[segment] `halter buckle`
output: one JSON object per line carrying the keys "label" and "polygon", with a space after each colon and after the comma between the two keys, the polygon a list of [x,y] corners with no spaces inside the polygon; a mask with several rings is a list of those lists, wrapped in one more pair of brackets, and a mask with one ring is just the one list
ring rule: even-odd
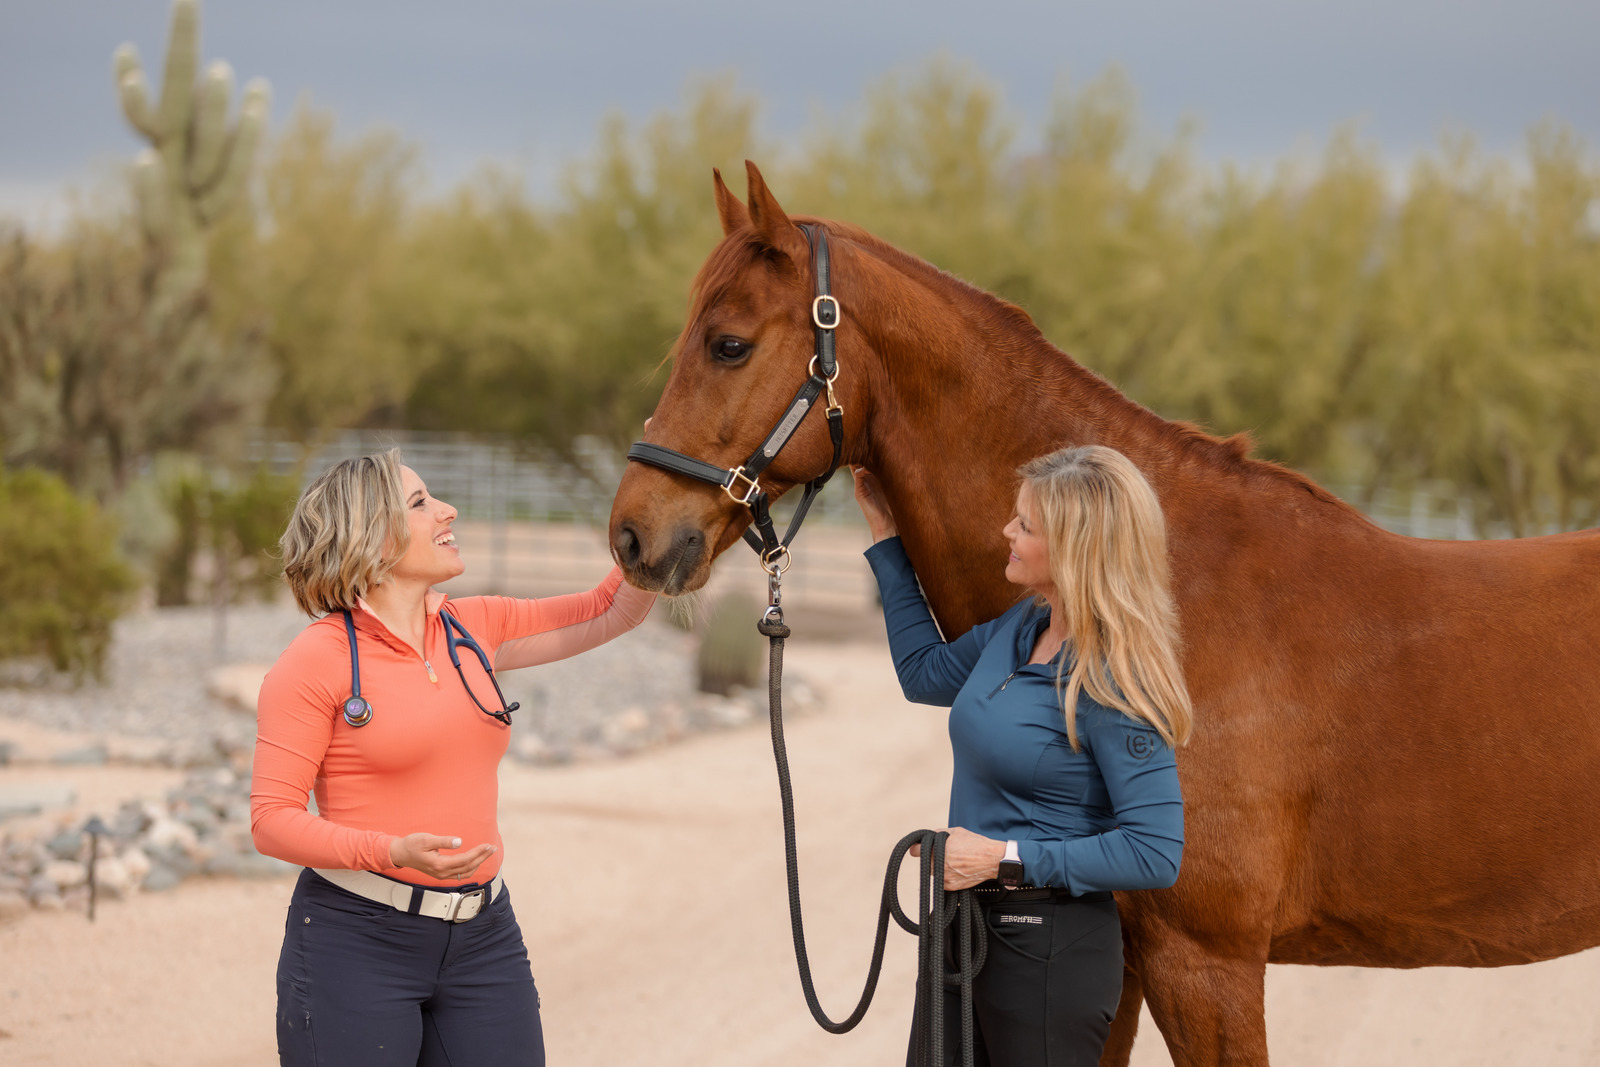
{"label": "halter buckle", "polygon": [[812,318],[815,325],[820,329],[832,331],[837,328],[842,320],[842,309],[837,299],[830,294],[820,294],[815,297],[812,304]]}
{"label": "halter buckle", "polygon": [[[722,487],[729,497],[739,504],[750,507],[751,500],[762,492],[758,479],[745,474],[745,468],[741,465],[728,471],[728,479]],[[747,483],[742,495],[735,490],[740,480]]]}

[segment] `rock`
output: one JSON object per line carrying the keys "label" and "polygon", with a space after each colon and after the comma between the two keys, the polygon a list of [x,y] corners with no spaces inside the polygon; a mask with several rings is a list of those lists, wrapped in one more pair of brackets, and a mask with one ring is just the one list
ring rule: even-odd
{"label": "rock", "polygon": [[13,889],[2,889],[0,893],[0,924],[16,919],[29,910],[30,906],[28,899],[23,893]]}
{"label": "rock", "polygon": [[45,866],[41,875],[58,889],[66,889],[86,884],[88,875],[86,864],[71,860],[58,860],[49,861]]}
{"label": "rock", "polygon": [[70,784],[44,782],[0,787],[0,820],[21,816],[40,814],[45,811],[72,806],[76,801],[76,793]]}
{"label": "rock", "polygon": [[111,835],[121,841],[131,841],[138,837],[153,821],[135,801],[121,805],[111,823]]}
{"label": "rock", "polygon": [[89,887],[84,885],[65,890],[61,895],[61,900],[66,908],[79,911],[87,911],[90,897]]}
{"label": "rock", "polygon": [[171,868],[160,862],[151,862],[149,869],[141,883],[141,889],[150,892],[159,892],[176,887],[182,880],[181,876]]}
{"label": "rock", "polygon": [[130,884],[135,887],[142,885],[151,871],[152,865],[150,858],[143,850],[137,847],[130,847],[122,852],[119,858],[124,868],[127,872]]}
{"label": "rock", "polygon": [[204,860],[200,869],[207,875],[237,875],[241,873],[241,857],[236,851],[223,849],[215,852]]}
{"label": "rock", "polygon": [[629,749],[638,747],[650,726],[650,720],[643,708],[638,706],[631,706],[618,715],[606,720],[601,729],[601,735],[607,745],[614,749]]}
{"label": "rock", "polygon": [[271,665],[249,663],[238,663],[217,668],[211,671],[207,678],[206,690],[208,694],[241,710],[254,713],[261,685]]}
{"label": "rock", "polygon": [[30,896],[30,900],[34,908],[43,911],[60,911],[65,907],[61,894],[53,889],[45,893]]}
{"label": "rock", "polygon": [[198,836],[193,828],[168,816],[164,815],[152,823],[145,835],[145,842],[155,849],[169,852],[175,849],[192,856],[198,846]]}
{"label": "rock", "polygon": [[54,858],[61,860],[76,860],[83,852],[86,837],[80,830],[64,830],[50,838],[44,845]]}
{"label": "rock", "polygon": [[14,747],[11,742],[4,741],[0,741],[0,767],[6,766],[11,763],[13,757]]}
{"label": "rock", "polygon": [[117,897],[124,896],[136,885],[125,865],[117,857],[106,857],[98,860],[95,865],[94,874],[95,886],[101,891]]}
{"label": "rock", "polygon": [[108,760],[109,752],[103,743],[57,752],[51,761],[59,765],[88,766],[103,766]]}
{"label": "rock", "polygon": [[550,753],[550,747],[538,732],[531,730],[515,732],[510,749],[511,755],[520,761],[528,763],[540,763],[545,761]]}

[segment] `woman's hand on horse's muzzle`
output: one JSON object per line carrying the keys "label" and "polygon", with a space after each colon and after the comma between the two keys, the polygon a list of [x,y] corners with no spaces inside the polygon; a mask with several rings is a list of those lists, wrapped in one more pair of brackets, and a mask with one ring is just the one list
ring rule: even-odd
{"label": "woman's hand on horse's muzzle", "polygon": [[[987,838],[960,827],[952,827],[947,830],[948,836],[945,846],[944,889],[952,891],[968,888],[998,877],[1000,861],[1005,857],[1005,842]],[[920,858],[920,845],[914,844],[909,851],[911,856]]]}

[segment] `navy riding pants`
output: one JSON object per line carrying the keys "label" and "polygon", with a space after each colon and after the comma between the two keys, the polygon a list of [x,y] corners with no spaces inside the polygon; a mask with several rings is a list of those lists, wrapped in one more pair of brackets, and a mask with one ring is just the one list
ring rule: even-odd
{"label": "navy riding pants", "polygon": [[[1097,1067],[1121,995],[1123,972],[1121,929],[1115,902],[1110,893],[1096,893],[1074,898],[1061,894],[1052,899],[1027,901],[978,899],[987,926],[988,948],[985,964],[974,979],[975,1063],[978,1067]],[[948,1067],[961,1064],[961,1011],[959,986],[944,991],[944,1064]],[[907,1067],[918,1067],[914,1024]]]}
{"label": "navy riding pants", "polygon": [[506,888],[472,920],[456,923],[402,912],[340,889],[308,869],[302,872],[291,899],[277,975],[277,1039],[282,1067],[389,1067],[458,1067],[485,1064],[543,1067],[545,1060],[538,997],[526,949]]}

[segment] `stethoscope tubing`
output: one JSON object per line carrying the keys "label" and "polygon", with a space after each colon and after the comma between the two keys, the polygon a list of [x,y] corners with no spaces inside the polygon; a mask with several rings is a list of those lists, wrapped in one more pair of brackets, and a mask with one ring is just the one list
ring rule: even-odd
{"label": "stethoscope tubing", "polygon": [[[472,702],[485,714],[510,727],[512,712],[519,709],[521,703],[507,701],[499,685],[491,662],[481,647],[454,615],[440,608],[440,617],[445,629],[447,654]],[[361,695],[359,661],[353,612],[344,608],[343,613],[351,659],[351,694],[342,705],[343,716],[347,724],[355,728],[367,725],[373,717],[373,706]],[[477,698],[465,676],[457,649],[463,643],[473,651],[490,680],[502,706],[501,712],[491,711]]]}

